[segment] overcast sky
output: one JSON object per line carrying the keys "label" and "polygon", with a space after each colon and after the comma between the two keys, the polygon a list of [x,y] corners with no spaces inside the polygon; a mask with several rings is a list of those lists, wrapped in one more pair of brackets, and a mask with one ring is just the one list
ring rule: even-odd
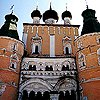
{"label": "overcast sky", "polygon": [[[81,25],[79,33],[80,31],[81,33],[81,28],[83,24],[83,19],[81,15],[81,14],[86,8],[86,4],[85,0],[4,0],[0,0],[0,27],[4,24],[5,20],[4,16],[11,13],[10,8],[13,4],[14,6],[14,14],[19,18],[18,25],[18,32],[21,40],[22,36],[23,28],[23,23],[31,23],[34,21],[31,18],[31,12],[36,9],[37,4],[38,4],[38,8],[40,11],[42,15],[46,10],[48,10],[50,6],[50,1],[51,1],[53,11],[54,10],[56,10],[59,16],[59,20],[58,23],[63,23],[62,18],[61,20],[61,15],[66,9],[66,2],[67,4],[67,10],[71,12],[72,14],[72,19],[71,23],[75,25]],[[87,0],[87,3],[90,9],[92,9],[96,10],[96,16],[99,22],[100,22],[100,0]],[[41,18],[41,23],[43,23],[42,20]]]}

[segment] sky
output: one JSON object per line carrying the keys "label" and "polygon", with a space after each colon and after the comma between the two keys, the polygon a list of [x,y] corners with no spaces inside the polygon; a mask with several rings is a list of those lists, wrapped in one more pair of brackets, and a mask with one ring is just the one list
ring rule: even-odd
{"label": "sky", "polygon": [[[71,12],[72,16],[72,20],[71,21],[72,25],[80,25],[79,32],[80,35],[83,23],[83,19],[81,15],[82,13],[86,8],[86,1],[84,0],[0,0],[0,29],[3,24],[4,24],[5,20],[5,15],[12,13],[10,9],[13,4],[14,6],[14,10],[13,14],[15,14],[18,18],[19,19],[17,24],[17,28],[20,39],[22,40],[23,27],[23,23],[32,23],[33,21],[31,17],[31,14],[34,9],[35,11],[37,4],[38,6],[38,11],[39,9],[42,15],[46,10],[48,10],[50,7],[50,1],[51,3],[52,9],[56,11],[58,13],[59,19],[58,24],[63,24],[63,20],[61,19],[61,15],[66,9],[66,2],[67,4],[67,10]],[[96,10],[96,16],[99,22],[100,22],[100,12],[99,14],[100,8],[100,0],[87,0],[87,3],[89,7],[89,9],[93,9]],[[42,24],[44,23],[41,18],[41,22]]]}

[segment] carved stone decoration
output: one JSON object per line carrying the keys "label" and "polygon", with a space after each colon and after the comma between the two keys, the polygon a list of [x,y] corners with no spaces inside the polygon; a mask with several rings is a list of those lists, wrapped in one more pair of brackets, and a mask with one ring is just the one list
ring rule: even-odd
{"label": "carved stone decoration", "polygon": [[42,92],[49,91],[49,89],[44,85],[40,83],[36,83],[34,82],[32,83],[27,85],[24,89],[25,90],[31,91],[30,90],[32,91],[33,90],[36,92],[40,92],[38,91]]}
{"label": "carved stone decoration", "polygon": [[6,85],[2,82],[0,82],[0,96],[3,94],[6,88]]}
{"label": "carved stone decoration", "polygon": [[40,78],[32,78],[34,79],[30,79],[26,81],[22,84],[21,83],[20,90],[18,91],[22,92],[23,90],[27,90],[29,92],[33,90],[36,92],[41,91],[39,92],[51,91],[53,88],[51,84],[47,81],[44,80]]}
{"label": "carved stone decoration", "polygon": [[62,79],[59,79],[59,80],[55,86],[55,90],[60,91],[64,91],[69,90],[67,91],[76,90],[77,89],[76,82],[74,79],[71,79],[62,77]]}

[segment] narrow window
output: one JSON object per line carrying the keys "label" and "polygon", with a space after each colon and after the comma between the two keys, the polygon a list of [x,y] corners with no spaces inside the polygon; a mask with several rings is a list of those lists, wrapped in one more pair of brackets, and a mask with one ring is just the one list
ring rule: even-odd
{"label": "narrow window", "polygon": [[69,48],[67,46],[65,49],[65,54],[69,54]]}
{"label": "narrow window", "polygon": [[66,70],[69,70],[69,65],[66,65]]}
{"label": "narrow window", "polygon": [[97,51],[98,59],[98,63],[100,66],[100,47]]}
{"label": "narrow window", "polygon": [[38,50],[38,46],[35,46],[35,54],[39,54]]}
{"label": "narrow window", "polygon": [[78,58],[80,70],[81,69],[86,67],[85,56],[83,53],[80,53]]}
{"label": "narrow window", "polygon": [[15,69],[16,69],[16,62],[15,62],[11,63],[11,64],[10,68]]}

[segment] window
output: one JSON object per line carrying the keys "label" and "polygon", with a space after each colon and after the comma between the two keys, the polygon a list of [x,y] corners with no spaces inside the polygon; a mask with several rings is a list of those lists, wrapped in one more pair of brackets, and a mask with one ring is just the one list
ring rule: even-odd
{"label": "window", "polygon": [[14,51],[16,51],[18,46],[18,44],[17,43],[13,43],[11,46],[11,50]]}
{"label": "window", "polygon": [[66,71],[69,70],[69,65],[65,65],[67,66],[63,65],[62,67],[62,71]]}
{"label": "window", "polygon": [[29,65],[29,70],[37,71],[36,70],[36,65]]}
{"label": "window", "polygon": [[41,52],[42,39],[42,38],[38,36],[38,33],[36,33],[35,37],[32,37],[32,46],[31,44],[32,48],[32,54],[40,54]]}
{"label": "window", "polygon": [[98,63],[100,66],[100,47],[97,51],[98,59]]}
{"label": "window", "polygon": [[10,68],[12,69],[16,69],[17,68],[18,60],[19,62],[18,57],[16,53],[14,55],[13,53],[10,57]]}
{"label": "window", "polygon": [[23,90],[22,96],[22,100],[28,100],[28,94],[27,90]]}
{"label": "window", "polygon": [[53,71],[53,68],[51,64],[50,67],[50,71]]}
{"label": "window", "polygon": [[15,69],[16,69],[17,66],[16,62],[12,62],[10,68]]}
{"label": "window", "polygon": [[45,69],[45,71],[49,71],[49,69],[48,64]]}
{"label": "window", "polygon": [[69,48],[67,46],[65,49],[65,54],[69,54]]}
{"label": "window", "polygon": [[67,43],[69,44],[65,45],[64,50],[64,54],[68,55],[72,53],[72,51],[71,44]]}
{"label": "window", "polygon": [[83,44],[82,41],[78,41],[78,42],[77,46],[78,44],[78,49],[82,49],[83,48]]}
{"label": "window", "polygon": [[62,71],[66,71],[70,70],[70,61],[64,61],[62,64]]}
{"label": "window", "polygon": [[62,67],[62,71],[65,71],[66,70],[64,64]]}
{"label": "window", "polygon": [[80,69],[81,69],[86,67],[85,56],[83,53],[79,53],[78,60]]}
{"label": "window", "polygon": [[39,46],[35,46],[35,54],[39,54],[38,47]]}

